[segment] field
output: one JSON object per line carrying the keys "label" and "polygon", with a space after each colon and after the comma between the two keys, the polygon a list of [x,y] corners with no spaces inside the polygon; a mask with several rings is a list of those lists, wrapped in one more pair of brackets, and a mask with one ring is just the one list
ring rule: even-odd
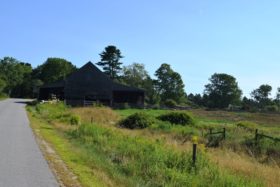
{"label": "field", "polygon": [[[157,116],[171,112],[167,110],[142,110],[136,109],[114,110],[104,107],[69,108],[58,102],[58,104],[40,104],[33,106],[28,106],[29,115],[34,131],[39,133],[52,147],[77,177],[82,186],[276,186],[280,184],[280,144],[271,140],[262,138],[256,144],[254,140],[256,127],[262,133],[275,137],[280,137],[280,114],[274,114],[255,113],[196,110],[185,111],[193,116],[195,123],[191,125],[176,125],[158,120]],[[154,124],[144,129],[127,129],[119,126],[119,121],[137,112],[143,112],[151,118]],[[198,159],[196,165],[192,165],[192,140],[194,136],[198,139]],[[226,128],[226,139],[222,140],[219,135],[208,136],[210,127],[215,131]]]}

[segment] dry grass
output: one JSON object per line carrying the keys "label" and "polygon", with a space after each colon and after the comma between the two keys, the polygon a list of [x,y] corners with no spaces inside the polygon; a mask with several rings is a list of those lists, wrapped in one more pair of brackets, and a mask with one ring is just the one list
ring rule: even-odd
{"label": "dry grass", "polygon": [[240,174],[246,177],[254,179],[255,178],[262,179],[267,187],[279,187],[280,181],[280,168],[275,165],[276,166],[271,166],[262,164],[258,162],[253,158],[251,158],[244,154],[238,154],[229,150],[214,149],[210,149],[212,150],[209,150],[210,157],[219,167],[228,169],[232,172],[240,175]]}
{"label": "dry grass", "polygon": [[259,113],[239,112],[233,112],[217,110],[218,111],[209,111],[200,109],[196,109],[191,111],[194,115],[200,118],[206,118],[210,120],[219,120],[232,122],[243,121],[251,121],[260,124],[275,127],[279,127],[280,121],[280,114],[278,113]]}
{"label": "dry grass", "polygon": [[81,121],[84,122],[90,123],[92,122],[100,124],[114,124],[118,121],[119,117],[119,115],[110,108],[106,107],[84,107],[80,108],[73,108],[72,107],[71,112],[81,117]]}
{"label": "dry grass", "polygon": [[[241,175],[250,179],[259,179],[263,180],[266,186],[278,187],[280,183],[280,168],[276,166],[267,165],[259,163],[257,160],[243,153],[237,153],[227,149],[225,150],[217,148],[219,149],[209,149],[209,158],[221,168],[229,171],[240,176]],[[119,128],[114,125],[120,118],[117,113],[109,108],[97,108],[89,107],[87,108],[75,108],[71,109],[71,112],[81,117],[82,122],[90,122],[92,121],[97,124],[106,125],[106,128],[110,128],[117,132],[131,136],[139,136],[144,137],[153,141],[161,141],[167,146],[180,150],[191,150],[192,144],[188,141],[183,144],[181,140],[177,139],[174,133],[153,132],[148,129],[140,130],[132,130]],[[245,120],[254,121],[260,124],[267,124],[272,126],[276,126],[276,122],[280,124],[280,115],[276,114],[268,114],[246,113],[238,113],[222,111],[214,111],[194,110],[193,113],[198,117],[216,120],[223,120],[233,122]]]}

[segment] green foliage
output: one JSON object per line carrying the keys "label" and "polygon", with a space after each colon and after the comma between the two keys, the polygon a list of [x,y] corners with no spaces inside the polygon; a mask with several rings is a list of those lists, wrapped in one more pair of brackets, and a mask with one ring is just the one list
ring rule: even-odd
{"label": "green foliage", "polygon": [[157,141],[155,142],[145,138],[130,136],[126,136],[108,129],[98,126],[83,124],[78,129],[73,131],[70,135],[83,146],[84,146],[89,163],[94,163],[94,167],[101,167],[111,176],[122,178],[122,183],[124,183],[128,186],[151,186],[155,187],[164,186],[244,186],[259,186],[258,182],[252,182],[243,178],[240,178],[234,175],[230,175],[226,172],[222,172],[207,159],[203,152],[198,151],[196,166],[193,168],[191,153],[178,151],[162,145],[161,141]]}
{"label": "green foliage", "polygon": [[145,68],[144,64],[137,63],[133,63],[133,64],[126,66],[123,67],[120,81],[124,84],[135,87],[140,88],[145,90],[145,102],[149,104],[154,104],[159,101],[159,99],[156,93],[155,89],[154,82],[149,75]]}
{"label": "green foliage", "polygon": [[76,67],[70,62],[64,59],[60,58],[48,58],[43,64],[34,69],[33,73],[33,77],[34,79],[38,79],[44,82],[45,83],[52,83],[56,81],[64,79],[65,77],[71,73],[76,70]]}
{"label": "green foliage", "polygon": [[18,61],[17,59],[10,57],[5,57],[2,59],[0,59],[0,77],[5,83],[4,92],[10,96],[15,97],[21,97],[25,95],[26,93],[23,93],[23,89],[21,88],[26,88],[26,89],[27,94],[31,94],[29,93],[33,91],[28,86],[28,80],[30,80],[30,76],[32,71],[32,68],[30,64]]}
{"label": "green foliage", "polygon": [[123,127],[131,129],[141,129],[151,126],[153,122],[151,118],[146,114],[144,113],[139,112],[134,114],[133,114],[129,116],[125,119],[120,122],[120,126]]}
{"label": "green foliage", "polygon": [[213,108],[224,108],[228,107],[229,103],[235,105],[240,103],[240,98],[242,93],[238,86],[238,84],[236,80],[233,76],[226,74],[223,73],[221,74],[216,73],[209,78],[210,83],[206,85],[205,86],[205,93],[207,94],[208,98],[208,107]]}
{"label": "green foliage", "polygon": [[192,116],[191,115],[184,112],[171,112],[169,113],[158,116],[160,117],[157,118],[163,121],[167,121],[173,124],[186,125],[190,125],[194,124],[194,120]]}
{"label": "green foliage", "polygon": [[155,85],[156,83],[156,89],[160,96],[161,100],[163,103],[168,99],[172,99],[178,103],[180,103],[185,102],[186,98],[186,93],[185,95],[184,87],[185,87],[180,74],[172,70],[169,64],[162,64],[158,70],[156,70],[155,75],[157,78]]}
{"label": "green foliage", "polygon": [[0,77],[0,92],[1,94],[6,86],[6,82],[2,79]]}
{"label": "green foliage", "polygon": [[121,55],[121,51],[114,46],[110,45],[111,46],[107,46],[104,51],[100,54],[101,60],[97,63],[96,64],[102,67],[104,71],[111,79],[115,79],[118,78],[118,74],[121,69],[121,66],[122,62],[120,62],[120,59],[124,57]]}
{"label": "green foliage", "polygon": [[[56,129],[65,140],[71,144],[76,155],[74,162],[79,164],[88,166],[102,172],[113,181],[120,181],[120,184],[126,186],[220,186],[261,186],[261,182],[234,174],[229,174],[227,170],[221,169],[209,160],[202,150],[198,150],[197,165],[193,167],[191,156],[191,152],[185,152],[165,144],[165,139],[155,139],[140,135],[123,133],[121,129],[112,128],[102,125],[82,124],[73,130],[67,128],[60,128]],[[50,119],[45,116],[50,116],[51,119],[58,120],[69,118],[69,112],[62,102],[57,104],[42,104],[38,105],[38,112],[36,115],[40,114],[40,121]],[[189,134],[198,134],[193,127],[185,126],[174,126],[167,122],[153,124],[150,128],[159,125],[163,131],[168,132],[172,129],[178,130],[173,134],[189,138]],[[155,116],[166,113],[166,110],[143,110],[151,116]],[[132,109],[127,110],[119,110],[127,116],[140,110]],[[270,149],[269,154],[275,154],[275,149]],[[62,129],[68,134],[64,137],[61,132]],[[85,172],[79,176],[84,177]],[[92,170],[87,171],[92,175]],[[163,123],[168,124],[163,127]],[[140,132],[145,132],[151,128]]]}
{"label": "green foliage", "polygon": [[253,122],[247,121],[241,121],[237,123],[236,126],[239,127],[243,128],[250,131],[254,131],[257,127],[257,124]]}
{"label": "green foliage", "polygon": [[175,101],[171,99],[168,99],[164,102],[165,106],[172,108],[176,107],[177,105],[176,101]]}
{"label": "green foliage", "polygon": [[81,120],[79,116],[73,115],[72,115],[70,119],[70,124],[73,125],[79,125],[81,122]]}
{"label": "green foliage", "polygon": [[272,112],[277,112],[279,109],[277,105],[267,105],[269,106],[265,106],[265,111]]}
{"label": "green foliage", "polygon": [[272,87],[270,85],[264,84],[262,85],[258,88],[252,91],[251,95],[258,104],[259,106],[259,108],[264,108],[266,106],[271,104],[272,102],[272,101],[269,97],[270,94],[271,96]]}
{"label": "green foliage", "polygon": [[[273,158],[272,160],[272,164],[275,164],[275,162],[279,164],[280,162],[280,142],[276,142],[272,140],[265,138],[260,138],[257,143],[256,143],[254,139],[246,139],[243,143],[251,152],[255,157],[259,158],[260,161],[264,163],[268,163],[271,162],[271,158]],[[263,155],[267,155],[266,156],[264,159]]]}

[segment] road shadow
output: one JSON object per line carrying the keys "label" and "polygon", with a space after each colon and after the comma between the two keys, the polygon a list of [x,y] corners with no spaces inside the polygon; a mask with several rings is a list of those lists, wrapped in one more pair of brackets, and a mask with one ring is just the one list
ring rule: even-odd
{"label": "road shadow", "polygon": [[14,103],[26,105],[35,105],[34,102],[35,101],[30,100],[28,101],[14,101]]}

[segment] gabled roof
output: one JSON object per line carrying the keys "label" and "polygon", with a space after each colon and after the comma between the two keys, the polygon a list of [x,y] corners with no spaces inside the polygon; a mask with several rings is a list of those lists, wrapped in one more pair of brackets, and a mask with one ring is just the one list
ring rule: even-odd
{"label": "gabled roof", "polygon": [[144,90],[137,88],[128,86],[115,82],[111,79],[104,73],[95,66],[92,62],[89,62],[77,70],[66,77],[65,80],[60,80],[53,83],[47,84],[41,87],[42,88],[50,88],[65,87],[65,83],[69,80],[74,79],[81,79],[79,78],[85,79],[86,75],[88,74],[92,75],[91,76],[94,80],[93,82],[98,80],[99,84],[102,84],[99,86],[105,86],[105,85],[110,88],[107,89],[112,89],[112,91],[129,91],[144,92]]}

